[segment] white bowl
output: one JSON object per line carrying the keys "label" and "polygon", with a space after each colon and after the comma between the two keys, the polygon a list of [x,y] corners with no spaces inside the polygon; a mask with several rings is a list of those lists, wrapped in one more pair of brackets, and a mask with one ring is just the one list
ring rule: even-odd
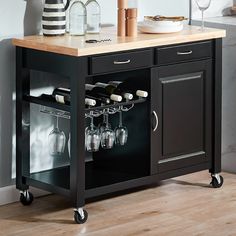
{"label": "white bowl", "polygon": [[138,29],[142,32],[147,33],[173,33],[178,32],[182,30],[183,30],[183,21],[150,21],[146,20],[142,22],[141,21],[138,25]]}
{"label": "white bowl", "polygon": [[172,21],[170,20],[158,21],[144,20],[142,23],[148,26],[158,27],[161,26],[165,27],[163,26],[170,27],[168,26],[173,27],[177,27],[181,25],[183,25],[183,21]]}

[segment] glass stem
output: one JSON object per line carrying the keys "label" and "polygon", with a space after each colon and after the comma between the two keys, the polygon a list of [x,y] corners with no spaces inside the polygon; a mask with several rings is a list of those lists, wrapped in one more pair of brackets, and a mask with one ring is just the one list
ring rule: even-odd
{"label": "glass stem", "polygon": [[106,128],[109,128],[109,123],[107,122],[109,122],[108,118],[108,114],[106,114]]}
{"label": "glass stem", "polygon": [[122,112],[120,110],[119,115],[119,127],[122,127]]}
{"label": "glass stem", "polygon": [[59,124],[58,126],[59,120],[58,116],[56,116],[56,117],[56,129],[59,129]]}
{"label": "glass stem", "polygon": [[202,21],[201,28],[203,32],[204,29],[204,10],[201,11],[202,15]]}
{"label": "glass stem", "polygon": [[106,121],[106,114],[103,114],[103,123],[107,122]]}
{"label": "glass stem", "polygon": [[92,131],[94,127],[94,119],[92,115],[91,117],[91,124],[90,124]]}

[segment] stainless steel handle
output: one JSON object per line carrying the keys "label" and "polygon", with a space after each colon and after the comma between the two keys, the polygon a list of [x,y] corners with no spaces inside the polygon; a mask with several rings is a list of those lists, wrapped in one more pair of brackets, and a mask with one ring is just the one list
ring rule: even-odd
{"label": "stainless steel handle", "polygon": [[190,51],[182,52],[177,52],[177,55],[190,55],[194,52],[191,50]]}
{"label": "stainless steel handle", "polygon": [[157,115],[156,111],[153,111],[153,113],[156,123],[154,129],[153,127],[153,131],[154,133],[157,129],[159,125],[159,119]]}
{"label": "stainless steel handle", "polygon": [[114,61],[115,66],[116,65],[129,64],[131,62],[130,58],[129,60],[123,61]]}

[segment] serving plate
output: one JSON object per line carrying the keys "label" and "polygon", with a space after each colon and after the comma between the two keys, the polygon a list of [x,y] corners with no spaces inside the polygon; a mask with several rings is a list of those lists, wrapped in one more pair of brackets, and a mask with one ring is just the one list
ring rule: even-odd
{"label": "serving plate", "polygon": [[151,33],[155,34],[160,33],[174,33],[183,30],[183,25],[184,25],[183,21],[150,21],[146,20],[142,22],[139,22],[138,24],[138,28],[141,32],[146,33]]}

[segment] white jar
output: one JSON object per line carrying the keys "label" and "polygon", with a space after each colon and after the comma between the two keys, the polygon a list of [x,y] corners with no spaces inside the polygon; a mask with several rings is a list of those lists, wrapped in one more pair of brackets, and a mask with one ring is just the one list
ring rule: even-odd
{"label": "white jar", "polygon": [[70,35],[85,35],[86,31],[86,19],[87,15],[86,12],[86,8],[84,4],[79,0],[75,0],[70,7],[69,14],[69,31]]}
{"label": "white jar", "polygon": [[88,0],[86,4],[85,4],[87,12],[87,33],[94,34],[100,33],[101,25],[101,14],[100,7],[97,1],[95,0]]}

